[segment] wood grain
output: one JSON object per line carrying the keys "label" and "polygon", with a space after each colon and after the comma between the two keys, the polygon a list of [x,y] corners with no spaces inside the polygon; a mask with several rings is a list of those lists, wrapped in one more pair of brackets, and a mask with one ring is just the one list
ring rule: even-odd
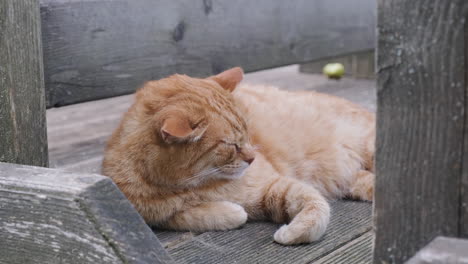
{"label": "wood grain", "polygon": [[39,7],[36,0],[1,0],[0,5],[0,161],[7,162],[40,166],[48,166],[48,161],[45,110],[44,82]]}
{"label": "wood grain", "polygon": [[[367,232],[371,229],[371,204],[364,202],[341,201],[332,203],[332,215],[330,224],[324,237],[315,243],[293,246],[286,246],[278,244],[273,241],[273,235],[279,226],[275,224],[262,222],[249,223],[240,229],[221,232],[207,232],[189,239],[184,242],[168,248],[168,251],[177,263],[250,263],[310,263],[330,253]],[[370,254],[370,247],[362,249],[368,251],[363,253]]]}
{"label": "wood grain", "polygon": [[172,261],[150,229],[129,202],[108,177],[97,175],[71,173],[60,170],[0,163],[0,235],[2,242],[0,249],[0,263],[172,263]]}
{"label": "wood grain", "polygon": [[468,240],[464,239],[460,239],[444,237],[437,237],[426,246],[417,253],[414,257],[409,260],[406,264],[443,264],[447,263],[456,264],[468,264],[468,255],[467,251],[468,247]]}
{"label": "wood grain", "polygon": [[58,106],[131,93],[145,81],[159,78],[175,73],[182,73],[194,76],[207,76],[233,66],[242,66],[247,71],[252,71],[370,49],[374,48],[375,30],[375,10],[376,4],[374,0],[297,0],[289,1],[275,0],[203,1],[183,0],[179,1],[165,0],[131,0],[109,1],[67,0],[40,0],[43,32],[45,75],[48,107]]}
{"label": "wood grain", "polygon": [[459,220],[461,175],[463,156],[465,101],[464,38],[465,16],[467,12],[467,2],[463,0],[446,1],[402,0],[378,0],[378,86],[377,93],[378,101],[377,120],[376,181],[374,212],[376,233],[374,257],[374,263],[402,263],[435,237],[439,235],[455,236],[459,234]]}
{"label": "wood grain", "polygon": [[359,237],[353,240],[341,247],[319,259],[313,262],[315,264],[348,264],[352,263],[361,264],[367,264],[372,263],[372,242],[373,234],[370,230],[369,232],[363,234]]}
{"label": "wood grain", "polygon": [[[464,96],[465,104],[464,127],[463,160],[462,167],[463,169],[462,174],[460,198],[460,222],[459,220],[460,228],[460,236],[463,237],[468,238],[468,111],[468,48],[468,27],[465,23],[464,44],[465,56],[464,66],[465,76],[465,98]],[[467,14],[465,19],[468,19],[468,14]]]}

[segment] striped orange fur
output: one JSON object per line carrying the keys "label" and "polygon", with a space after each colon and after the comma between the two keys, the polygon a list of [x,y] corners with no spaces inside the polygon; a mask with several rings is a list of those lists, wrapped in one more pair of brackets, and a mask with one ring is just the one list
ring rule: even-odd
{"label": "striped orange fur", "polygon": [[349,196],[364,200],[372,200],[374,176],[373,163],[375,132],[375,118],[372,113],[348,101],[328,95],[312,92],[287,92],[271,87],[238,85],[243,76],[241,68],[235,68],[202,80],[183,75],[174,75],[161,80],[148,82],[137,92],[135,101],[108,142],[103,163],[103,174],[111,177],[149,224],[164,228],[198,231],[234,229],[242,225],[248,220],[268,220],[284,224],[274,235],[274,240],[284,245],[306,243],[319,239],[325,231],[330,217],[330,209],[327,200]]}

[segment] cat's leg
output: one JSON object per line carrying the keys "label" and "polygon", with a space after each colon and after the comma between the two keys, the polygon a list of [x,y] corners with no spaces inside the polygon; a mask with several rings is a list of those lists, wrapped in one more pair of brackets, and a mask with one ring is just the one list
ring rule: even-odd
{"label": "cat's leg", "polygon": [[373,195],[375,179],[375,175],[371,172],[366,170],[361,170],[356,173],[354,177],[354,181],[351,186],[350,189],[350,196],[355,199],[358,199],[368,201],[372,201],[373,199]]}
{"label": "cat's leg", "polygon": [[274,240],[279,243],[287,245],[304,243],[308,243],[319,239],[324,233],[329,222],[330,214],[330,208],[328,203],[322,195],[312,186],[294,179],[279,176],[275,178],[272,178],[263,190],[263,195],[259,199],[259,203],[257,206],[262,208],[266,216],[279,223],[290,222],[281,227],[274,235]]}
{"label": "cat's leg", "polygon": [[202,231],[234,229],[244,224],[247,220],[247,214],[242,206],[238,205],[238,204],[226,201],[221,201],[217,202],[206,202],[194,207],[191,207],[182,211],[178,212],[161,227],[163,227],[177,230]]}

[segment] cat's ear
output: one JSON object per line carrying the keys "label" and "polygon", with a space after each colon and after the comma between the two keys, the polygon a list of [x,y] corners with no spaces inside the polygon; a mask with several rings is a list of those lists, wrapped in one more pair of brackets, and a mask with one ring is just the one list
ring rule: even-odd
{"label": "cat's ear", "polygon": [[161,136],[164,141],[169,144],[174,143],[178,143],[190,141],[193,142],[198,141],[202,136],[206,129],[206,127],[202,127],[200,121],[198,124],[192,125],[190,121],[186,118],[179,116],[175,115],[170,117],[165,120],[160,130]]}
{"label": "cat's ear", "polygon": [[243,72],[242,68],[238,67],[236,67],[225,71],[217,75],[213,76],[209,78],[215,81],[219,84],[226,90],[232,92],[241,81],[242,81],[243,77]]}

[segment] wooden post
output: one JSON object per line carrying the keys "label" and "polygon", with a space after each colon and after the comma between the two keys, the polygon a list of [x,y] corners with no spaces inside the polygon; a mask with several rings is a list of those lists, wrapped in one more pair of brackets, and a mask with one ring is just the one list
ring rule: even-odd
{"label": "wooden post", "polygon": [[0,5],[0,161],[7,162],[40,166],[48,166],[47,140],[45,116],[45,96],[40,25],[39,8],[39,0],[1,0]]}
{"label": "wooden post", "polygon": [[464,0],[378,0],[378,53],[377,57],[378,87],[376,170],[376,184],[374,210],[375,232],[374,263],[402,263],[438,235],[459,236],[463,225],[462,210],[462,190],[462,174],[468,170],[463,161],[467,159],[468,151],[463,151],[463,143],[467,132],[466,97],[467,91],[465,79],[465,24],[468,2]]}

